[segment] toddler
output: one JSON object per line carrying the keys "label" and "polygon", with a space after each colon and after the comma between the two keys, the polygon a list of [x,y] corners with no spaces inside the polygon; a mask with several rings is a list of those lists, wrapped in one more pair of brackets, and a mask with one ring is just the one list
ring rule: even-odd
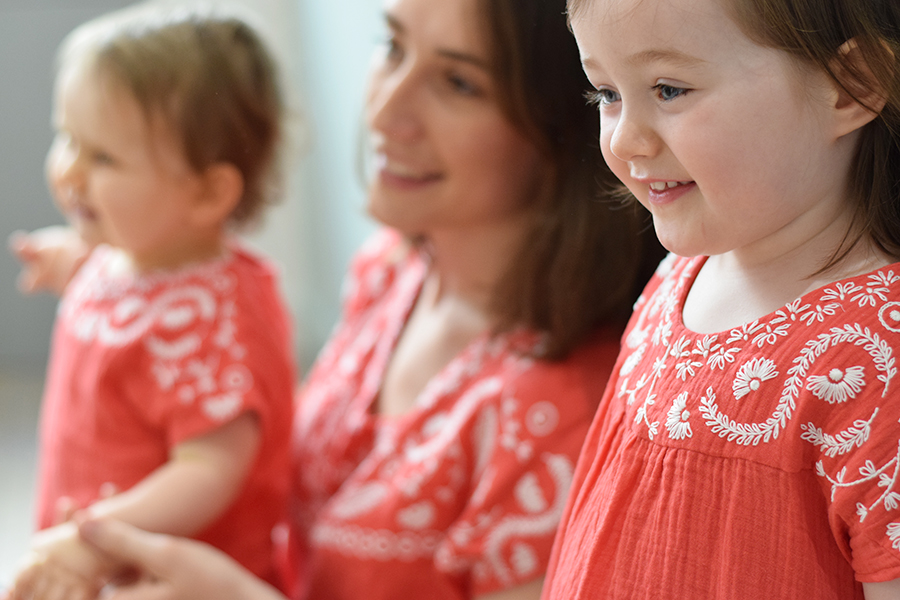
{"label": "toddler", "polygon": [[900,343],[900,15],[897,0],[569,0],[570,20],[600,114],[602,154],[629,191],[651,212],[658,237],[671,252],[645,290],[623,338],[623,348],[581,456],[544,589],[544,599],[598,598],[621,599],[900,598],[900,382],[897,359]]}
{"label": "toddler", "polygon": [[274,62],[256,32],[238,17],[203,8],[140,6],[92,20],[71,33],[60,50],[53,121],[57,132],[45,163],[50,191],[81,241],[55,239],[50,245],[59,255],[39,264],[47,256],[25,252],[29,239],[17,241],[29,276],[24,287],[34,287],[47,263],[68,272],[87,255],[66,287],[58,312],[42,412],[37,512],[39,532],[11,593],[13,598],[91,598],[114,568],[79,540],[74,522],[57,523],[59,509],[82,508],[89,516],[109,515],[148,530],[196,537],[223,549],[258,576],[272,580],[271,529],[284,513],[294,367],[289,321],[272,266],[240,245],[231,232],[255,219],[268,202],[281,129],[282,106]]}

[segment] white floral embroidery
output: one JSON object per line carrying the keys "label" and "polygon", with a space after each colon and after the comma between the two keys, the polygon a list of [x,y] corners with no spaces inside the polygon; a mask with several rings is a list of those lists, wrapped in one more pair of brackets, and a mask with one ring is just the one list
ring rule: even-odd
{"label": "white floral embroidery", "polygon": [[852,282],[837,282],[833,288],[826,288],[825,292],[821,298],[822,301],[829,300],[843,300],[852,294],[863,288]]}
{"label": "white floral embroidery", "polygon": [[687,392],[683,392],[675,398],[672,406],[668,412],[666,424],[669,434],[672,439],[684,439],[688,437],[692,437],[692,431],[689,421],[690,413],[686,408]]}
{"label": "white floral embroidery", "polygon": [[535,473],[529,471],[522,476],[514,489],[514,494],[519,504],[523,511],[530,514],[534,514],[542,512],[547,509],[548,504]]}
{"label": "white floral embroidery", "polygon": [[397,524],[404,528],[417,531],[425,529],[431,526],[434,521],[436,512],[433,504],[427,500],[423,500],[398,511],[396,517]]}
{"label": "white floral embroidery", "polygon": [[801,320],[805,322],[809,326],[811,326],[813,322],[824,322],[825,318],[836,314],[836,309],[840,307],[840,303],[830,303],[825,305],[818,305],[813,309],[801,316]]}
{"label": "white floral embroidery", "polygon": [[871,424],[878,412],[877,407],[868,421],[856,420],[852,426],[836,435],[827,434],[811,422],[800,426],[804,432],[801,436],[802,439],[822,448],[826,456],[830,457],[845,454],[855,447],[860,447],[870,438]]}
{"label": "white floral embroidery", "polygon": [[789,322],[778,326],[773,329],[770,323],[765,325],[765,330],[754,337],[753,342],[756,346],[760,348],[765,344],[774,345],[779,337],[785,337],[790,327]]}
{"label": "white floral embroidery", "polygon": [[647,344],[642,344],[626,358],[620,370],[620,375],[629,375],[639,363],[647,348]]}
{"label": "white floral embroidery", "polygon": [[856,397],[865,384],[864,377],[864,369],[861,365],[847,368],[844,372],[838,368],[832,368],[826,376],[817,375],[809,377],[806,388],[819,398],[833,404],[845,402]]}
{"label": "white floral embroidery", "polygon": [[711,368],[723,370],[727,364],[733,363],[741,349],[736,347],[734,348],[727,349],[723,346],[717,345],[715,349],[709,356],[707,363]]}
{"label": "white floral embroidery", "polygon": [[896,332],[900,332],[900,302],[891,302],[884,305],[879,311],[879,319],[882,325],[888,330]]}
{"label": "white floral embroidery", "polygon": [[777,376],[778,372],[775,367],[775,363],[768,359],[758,358],[750,361],[741,366],[733,382],[732,386],[734,395],[736,399],[741,399],[752,391],[758,390],[762,382],[773,378]]}
{"label": "white floral embroidery", "polygon": [[872,285],[868,285],[850,299],[856,301],[860,307],[869,306],[874,308],[879,300],[883,302],[887,300],[885,293],[890,289],[886,287],[876,287]]}
{"label": "white floral embroidery", "polygon": [[748,341],[751,335],[755,334],[763,325],[759,324],[758,320],[754,320],[752,323],[748,323],[739,328],[732,329],[728,338],[727,343],[732,343],[738,341]]}
{"label": "white floral embroidery", "polygon": [[533,435],[537,437],[543,437],[552,433],[555,429],[559,422],[559,410],[553,403],[546,401],[541,401],[532,405],[527,412],[525,418],[526,429]]}
{"label": "white floral embroidery", "polygon": [[900,551],[900,523],[889,523],[887,526],[887,535],[892,542],[892,547]]}

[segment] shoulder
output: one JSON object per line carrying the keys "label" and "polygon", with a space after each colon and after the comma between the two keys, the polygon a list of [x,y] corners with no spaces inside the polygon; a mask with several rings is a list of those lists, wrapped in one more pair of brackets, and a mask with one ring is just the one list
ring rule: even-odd
{"label": "shoulder", "polygon": [[410,241],[394,230],[385,228],[376,232],[365,242],[352,259],[342,290],[342,299],[346,312],[356,312],[382,296],[389,287],[396,281],[400,274],[413,265],[421,262],[421,256]]}

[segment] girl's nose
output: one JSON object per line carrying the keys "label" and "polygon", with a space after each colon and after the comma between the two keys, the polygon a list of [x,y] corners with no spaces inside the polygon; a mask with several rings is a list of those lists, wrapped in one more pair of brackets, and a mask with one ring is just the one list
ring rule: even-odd
{"label": "girl's nose", "polygon": [[418,113],[421,107],[421,100],[417,93],[420,77],[413,65],[402,63],[388,72],[376,72],[372,77],[367,104],[368,125],[372,131],[379,133],[391,140],[405,142],[415,141],[421,132],[421,128]]}
{"label": "girl's nose", "polygon": [[48,179],[53,188],[59,193],[65,192],[69,194],[74,191],[82,188],[85,182],[86,176],[84,153],[70,141],[57,139],[53,143],[48,153],[46,164],[46,171]]}
{"label": "girl's nose", "polygon": [[613,126],[613,130],[609,142],[611,152],[619,159],[623,161],[629,161],[642,157],[652,156],[658,151],[659,140],[651,124],[638,112],[633,110],[623,109]]}

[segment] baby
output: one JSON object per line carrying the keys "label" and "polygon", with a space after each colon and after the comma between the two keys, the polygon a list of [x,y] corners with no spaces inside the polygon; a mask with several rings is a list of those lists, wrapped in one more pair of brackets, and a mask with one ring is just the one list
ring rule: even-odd
{"label": "baby", "polygon": [[37,514],[39,531],[11,592],[12,598],[91,598],[116,568],[80,541],[73,521],[58,524],[60,508],[75,507],[91,516],[110,515],[147,530],[192,536],[218,546],[260,577],[273,581],[271,530],[284,511],[292,391],[295,379],[289,319],[271,266],[240,245],[232,231],[255,220],[269,200],[283,111],[274,62],[256,32],[241,19],[206,8],[138,6],[90,21],[72,32],[61,47],[55,90],[54,124],[57,132],[46,160],[47,179],[56,202],[79,237],[52,243],[56,258],[40,253],[41,234],[20,238],[14,244],[25,264],[24,288],[66,283],[55,327],[42,413]]}

